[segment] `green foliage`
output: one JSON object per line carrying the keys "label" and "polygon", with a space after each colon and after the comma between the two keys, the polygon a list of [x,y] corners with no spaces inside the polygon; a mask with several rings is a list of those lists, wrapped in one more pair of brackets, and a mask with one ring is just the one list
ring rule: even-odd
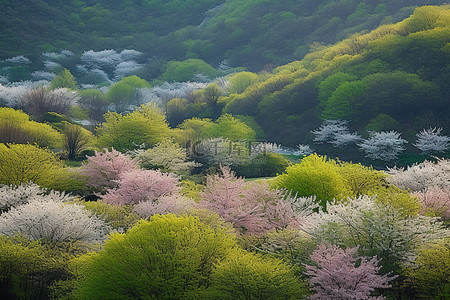
{"label": "green foliage", "polygon": [[413,264],[407,271],[408,280],[413,286],[419,290],[421,296],[428,298],[443,299],[447,296],[450,289],[450,284],[448,280],[450,277],[450,243],[449,239],[444,239],[434,243],[423,246]]}
{"label": "green foliage", "polygon": [[111,103],[121,107],[131,104],[140,104],[140,95],[137,89],[144,88],[150,88],[150,84],[145,80],[138,77],[134,75],[125,77],[118,82],[112,85],[108,90],[106,94],[106,99]]}
{"label": "green foliage", "polygon": [[389,186],[387,187],[378,187],[378,189],[374,189],[367,194],[373,195],[377,195],[376,201],[397,209],[400,213],[406,216],[414,216],[418,214],[421,209],[422,205],[419,200],[418,196],[413,196],[408,192],[400,189],[394,186]]}
{"label": "green foliage", "polygon": [[231,140],[235,141],[240,140],[255,140],[256,135],[252,128],[235,118],[229,114],[224,114],[217,120],[213,126],[206,130],[207,136],[212,137],[220,137]]}
{"label": "green foliage", "polygon": [[165,139],[170,135],[170,130],[163,114],[159,109],[151,104],[143,105],[133,112],[123,116],[113,112],[107,112],[104,116],[106,122],[97,127],[97,132],[98,138],[96,143],[99,148],[113,148],[122,152],[133,149],[144,143],[148,147],[152,146]]}
{"label": "green foliage", "polygon": [[197,203],[200,199],[200,193],[201,193],[203,189],[203,185],[195,183],[194,181],[186,179],[186,180],[181,181],[181,185],[182,189],[180,190],[181,194],[185,196],[194,199]]}
{"label": "green foliage", "polygon": [[246,253],[242,251],[236,251],[233,255],[226,260],[218,264],[212,273],[212,283],[204,295],[205,299],[299,299],[304,297],[307,293],[306,284],[297,278],[291,268],[280,260],[251,253]]}
{"label": "green foliage", "polygon": [[386,114],[380,114],[374,118],[370,120],[366,127],[366,130],[371,131],[379,131],[377,132],[384,131],[388,131],[396,129],[398,125],[398,122],[392,117]]}
{"label": "green foliage", "polygon": [[46,149],[42,149],[36,146],[27,144],[0,144],[0,183],[8,185],[18,185],[31,181],[43,187],[49,188],[53,188],[61,182],[67,174],[67,170],[63,166],[63,164],[53,153]]}
{"label": "green foliage", "polygon": [[167,65],[166,71],[158,78],[161,80],[171,82],[181,82],[193,80],[195,74],[201,74],[206,76],[210,78],[215,78],[218,74],[216,70],[212,66],[200,59],[190,59],[183,61],[170,61]]}
{"label": "green foliage", "polygon": [[[374,170],[372,167],[367,167],[359,164],[337,161],[315,154],[313,154],[302,159],[300,163],[286,168],[286,174],[280,175],[274,179],[273,187],[291,190],[299,196],[309,196],[316,195],[317,200],[324,209],[327,202],[334,199],[339,200],[349,197],[365,195],[369,194],[371,195],[383,193],[386,197],[395,198],[393,194],[386,191],[386,184],[385,180],[386,176],[383,172]],[[385,200],[384,196],[379,198]],[[397,203],[401,203],[400,199]]]}
{"label": "green foliage", "polygon": [[243,93],[246,89],[248,87],[256,83],[259,79],[258,75],[254,73],[250,72],[239,72],[241,73],[237,73],[230,77],[229,81],[229,85],[227,89],[227,91],[231,94],[238,94]]}
{"label": "green foliage", "polygon": [[210,274],[215,264],[225,258],[236,244],[233,235],[218,227],[213,228],[201,222],[196,217],[190,216],[176,217],[170,214],[165,216],[155,215],[148,221],[142,220],[125,234],[113,234],[105,244],[103,249],[97,253],[86,256],[78,260],[79,264],[78,269],[81,273],[77,281],[75,294],[78,298],[101,299],[126,299],[131,297],[167,299],[190,299],[198,297],[198,293],[210,283]]}
{"label": "green foliage", "polygon": [[347,186],[349,187],[352,192],[352,194],[358,197],[363,195],[372,194],[377,192],[386,185],[385,179],[387,176],[384,172],[375,170],[371,167],[366,167],[359,163],[357,164],[349,162],[343,162],[339,161],[339,172],[343,177]]}
{"label": "green foliage", "polygon": [[194,142],[202,139],[209,138],[207,133],[215,124],[209,119],[192,118],[183,121],[183,123],[178,126],[182,131],[181,135],[179,139],[177,139],[181,144],[185,144],[186,141]]}
{"label": "green foliage", "polygon": [[356,120],[360,111],[362,95],[367,91],[368,87],[364,82],[358,81],[352,82],[345,82],[338,86],[334,92],[331,95],[327,101],[324,110],[321,115],[322,119],[347,119]]}
{"label": "green foliage", "polygon": [[3,298],[8,299],[48,299],[50,292],[49,286],[53,282],[67,275],[66,266],[66,261],[67,257],[42,245],[38,241],[30,242],[23,238],[18,237],[14,238],[8,238],[5,236],[0,236],[0,292]]}
{"label": "green foliage", "polygon": [[0,108],[0,142],[5,143],[35,143],[41,147],[58,148],[62,146],[63,137],[60,133],[49,125],[32,121],[29,120],[29,116],[25,113],[19,110],[15,110],[11,108]]}
{"label": "green foliage", "polygon": [[64,121],[63,125],[64,141],[64,150],[69,160],[74,160],[80,155],[82,151],[86,150],[90,145],[94,138],[92,133],[81,126],[74,124],[69,123]]}
{"label": "green foliage", "polygon": [[283,173],[286,169],[291,163],[287,158],[280,154],[276,153],[263,153],[253,157],[243,164],[235,166],[233,168],[238,176],[242,176],[248,178],[269,177],[273,177]]}
{"label": "green foliage", "polygon": [[276,177],[273,184],[275,188],[285,189],[299,196],[311,196],[316,195],[318,201],[324,209],[327,201],[337,200],[354,195],[350,188],[346,183],[344,177],[340,174],[338,165],[334,160],[329,160],[325,157],[318,156],[317,154],[313,154],[303,159],[299,164],[297,164],[286,168],[286,173]]}
{"label": "green foliage", "polygon": [[121,205],[110,205],[103,202],[104,201],[87,201],[82,203],[86,208],[88,210],[111,226],[118,231],[122,230],[126,230],[133,227],[140,219],[139,215],[137,213],[133,212],[133,208],[131,206]]}
{"label": "green foliage", "polygon": [[187,155],[186,150],[172,140],[170,138],[162,141],[152,148],[145,151],[138,151],[135,159],[142,168],[159,170],[163,172],[171,172],[179,174],[188,174],[191,168],[195,166],[195,163],[187,161]]}
{"label": "green foliage", "polygon": [[74,77],[70,72],[68,69],[64,69],[63,71],[54,78],[50,84],[50,88],[53,89],[62,88],[75,89],[77,85],[77,83]]}

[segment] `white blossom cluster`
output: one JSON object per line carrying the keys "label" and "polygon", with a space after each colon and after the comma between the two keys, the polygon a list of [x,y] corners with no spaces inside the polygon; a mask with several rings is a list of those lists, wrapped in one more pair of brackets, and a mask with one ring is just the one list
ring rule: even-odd
{"label": "white blossom cluster", "polygon": [[366,156],[371,159],[377,159],[385,161],[391,161],[395,160],[400,153],[406,149],[402,145],[408,142],[401,138],[399,133],[395,131],[388,132],[369,132],[370,138],[364,140],[358,144],[361,150],[365,152]]}
{"label": "white blossom cluster", "polygon": [[6,59],[5,58],[5,62],[11,63],[14,64],[30,64],[31,62],[28,58],[22,55],[21,55],[10,58]]}
{"label": "white blossom cluster", "polygon": [[413,145],[419,149],[424,153],[444,152],[450,149],[450,137],[440,135],[442,128],[428,128],[430,129],[425,129],[415,136],[417,136],[417,140]]}
{"label": "white blossom cluster", "polygon": [[21,103],[22,103],[23,97],[31,88],[31,87],[27,85],[13,86],[5,86],[1,84],[0,85],[0,103],[5,106],[10,107],[16,108],[20,107]]}
{"label": "white blossom cluster", "polygon": [[15,207],[23,204],[28,203],[29,199],[40,197],[45,191],[41,189],[38,185],[31,183],[26,184],[22,184],[18,186],[7,185],[0,187],[0,211],[6,211],[12,207]]}
{"label": "white blossom cluster", "polygon": [[[139,71],[143,66],[136,61],[143,53],[132,49],[124,50],[119,53],[114,50],[110,49],[109,50],[97,51],[90,50],[84,52],[81,56],[81,60],[84,65],[76,66],[79,72],[96,70],[96,72],[102,71],[106,73],[109,70],[113,70],[113,74],[109,74],[117,81],[124,77],[132,75]],[[109,76],[103,81],[109,81]],[[102,74],[103,78],[104,74]]]}
{"label": "white blossom cluster", "polygon": [[394,167],[395,168],[389,168],[387,173],[388,175],[387,180],[391,183],[404,190],[410,190],[416,192],[424,192],[429,188],[437,188],[446,191],[450,191],[450,159],[440,159],[435,163],[427,160],[421,163],[410,166],[407,169]]}
{"label": "white blossom cluster", "polygon": [[52,72],[42,71],[35,71],[31,73],[32,78],[35,80],[43,80],[52,81],[56,76],[56,74]]}
{"label": "white blossom cluster", "polygon": [[360,141],[361,137],[356,133],[350,133],[348,127],[348,122],[343,120],[325,120],[321,126],[316,130],[311,132],[315,135],[314,142],[319,143],[331,143],[335,147],[341,147],[352,143],[356,143]]}
{"label": "white blossom cluster", "polygon": [[294,152],[294,155],[302,155],[307,156],[315,152],[314,151],[309,145],[302,144],[299,144]]}
{"label": "white blossom cluster", "polygon": [[91,214],[82,205],[67,203],[74,198],[64,193],[42,190],[36,184],[28,184],[17,187],[9,186],[0,188],[1,207],[10,209],[0,215],[0,234],[9,235],[22,234],[26,237],[32,240],[36,240],[43,239],[50,242],[58,242],[71,240],[94,241],[105,239],[109,229],[104,222]]}
{"label": "white blossom cluster", "polygon": [[165,106],[171,99],[178,98],[187,98],[189,94],[198,90],[206,87],[208,83],[200,82],[177,82],[171,83],[165,82],[158,86],[152,87],[148,95],[146,95],[146,99],[151,100],[155,102],[159,105]]}
{"label": "white blossom cluster", "polygon": [[74,54],[72,51],[68,50],[61,50],[59,53],[55,52],[48,52],[42,53],[43,58],[48,61],[59,61],[67,59],[74,55]]}
{"label": "white blossom cluster", "polygon": [[319,241],[327,241],[342,246],[359,246],[364,251],[370,252],[374,250],[379,253],[387,253],[391,256],[406,263],[411,261],[415,256],[415,249],[428,242],[449,236],[450,232],[442,227],[442,223],[438,222],[437,218],[426,217],[418,215],[406,217],[399,211],[388,205],[376,201],[376,197],[371,197],[364,195],[344,202],[328,203],[326,212],[320,211],[303,219],[302,229]]}
{"label": "white blossom cluster", "polygon": [[275,143],[263,142],[260,142],[256,143],[251,143],[250,146],[251,146],[251,150],[250,155],[252,156],[256,156],[260,154],[271,153],[273,153],[280,150],[280,145],[279,145]]}

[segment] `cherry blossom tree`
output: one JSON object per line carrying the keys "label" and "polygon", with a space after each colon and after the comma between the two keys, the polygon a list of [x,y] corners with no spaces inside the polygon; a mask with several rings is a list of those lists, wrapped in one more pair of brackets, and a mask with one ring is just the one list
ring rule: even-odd
{"label": "cherry blossom tree", "polygon": [[87,185],[92,188],[102,191],[106,188],[112,188],[117,187],[120,175],[126,172],[131,171],[137,167],[137,163],[131,159],[131,158],[112,148],[111,152],[105,148],[103,153],[95,151],[95,155],[87,158],[87,162],[83,166],[81,172],[88,177]]}
{"label": "cherry blossom tree", "polygon": [[413,145],[419,149],[424,153],[446,152],[450,147],[450,137],[440,135],[442,128],[428,128],[430,129],[425,129],[420,132],[417,136],[417,140]]}
{"label": "cherry blossom tree", "polygon": [[424,191],[414,192],[413,195],[417,196],[420,200],[422,207],[420,213],[424,215],[432,215],[443,218],[445,220],[450,219],[450,191],[442,189],[435,187],[431,187]]}
{"label": "cherry blossom tree", "polygon": [[385,161],[391,161],[395,160],[400,153],[404,150],[403,144],[407,143],[407,141],[401,138],[399,133],[395,131],[391,131],[389,132],[369,132],[370,138],[364,140],[358,144],[361,150],[365,152],[366,156],[371,159],[377,159]]}
{"label": "cherry blossom tree", "polygon": [[206,186],[201,196],[200,206],[206,208],[215,212],[227,221],[232,223],[236,229],[242,233],[260,235],[273,228],[282,228],[290,225],[297,226],[297,220],[291,202],[296,200],[284,201],[285,193],[278,190],[270,189],[267,183],[254,183],[246,184],[242,177],[237,178],[233,172],[227,167],[221,167],[222,175],[208,176]]}
{"label": "cherry blossom tree", "polygon": [[105,195],[102,197],[105,203],[117,205],[134,204],[145,201],[153,201],[163,196],[169,195],[177,190],[178,178],[172,174],[166,174],[153,170],[143,170],[136,169],[119,174],[119,180],[116,181],[118,187],[108,189]]}
{"label": "cherry blossom tree", "polygon": [[311,276],[309,280],[311,288],[315,293],[309,299],[337,299],[341,300],[348,299],[356,300],[363,299],[385,299],[382,297],[373,296],[373,293],[380,288],[390,288],[389,282],[396,278],[385,275],[379,275],[380,267],[378,266],[379,260],[375,257],[362,257],[357,254],[358,247],[348,248],[344,250],[336,246],[329,244],[321,244],[313,253],[310,258],[317,266],[306,265],[306,275]]}

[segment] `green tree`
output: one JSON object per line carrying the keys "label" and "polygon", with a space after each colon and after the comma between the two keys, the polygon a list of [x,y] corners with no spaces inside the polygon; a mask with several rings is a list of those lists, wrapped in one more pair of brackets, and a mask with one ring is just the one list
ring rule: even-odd
{"label": "green tree", "polygon": [[213,117],[215,118],[220,114],[218,105],[218,101],[220,97],[223,93],[223,90],[219,87],[217,83],[212,83],[202,90],[202,93],[203,99],[206,103],[211,109],[213,114]]}
{"label": "green tree", "polygon": [[113,112],[107,112],[104,116],[106,122],[102,123],[97,129],[98,138],[96,142],[99,148],[113,148],[122,152],[128,150],[134,149],[144,143],[148,148],[162,141],[170,135],[170,130],[163,114],[160,109],[150,103],[142,106],[133,112],[123,116]]}
{"label": "green tree", "polygon": [[215,78],[218,74],[216,70],[212,66],[200,59],[189,59],[181,62],[179,61],[170,61],[167,65],[166,71],[161,75],[159,79],[164,81],[173,82],[182,82],[186,81],[193,80],[194,75],[199,74],[205,75],[210,78]]}
{"label": "green tree", "polygon": [[31,242],[21,237],[9,238],[5,236],[0,236],[0,292],[3,299],[48,299],[50,292],[50,284],[68,273],[65,266],[64,256],[57,252],[43,246],[39,241]]}
{"label": "green tree", "polygon": [[209,285],[211,272],[217,262],[223,260],[236,245],[235,237],[224,229],[220,227],[213,228],[201,222],[197,217],[189,216],[177,217],[170,214],[165,216],[155,215],[148,221],[142,220],[125,234],[113,234],[105,244],[103,250],[88,255],[80,259],[77,269],[81,271],[77,280],[75,294],[78,299],[126,299],[131,298],[154,299],[192,299],[198,297],[200,291]]}
{"label": "green tree", "polygon": [[450,240],[447,238],[431,244],[424,245],[420,250],[413,264],[407,271],[408,280],[411,285],[418,289],[421,295],[427,298],[444,299],[446,294],[448,297],[450,290],[450,285],[449,281],[450,275]]}
{"label": "green tree", "polygon": [[328,99],[321,115],[322,119],[356,119],[362,105],[362,99],[368,89],[368,85],[364,82],[360,81],[355,81],[351,82],[345,82],[340,85],[331,95]]}
{"label": "green tree", "polygon": [[61,147],[63,139],[63,136],[56,130],[49,125],[32,121],[29,120],[29,116],[25,113],[19,110],[15,110],[11,108],[0,108],[0,143],[19,143],[23,144],[28,143],[35,143],[42,147],[57,148]]}
{"label": "green tree", "polygon": [[236,141],[237,140],[254,140],[256,136],[254,130],[244,123],[229,114],[224,114],[217,120],[213,126],[206,130],[208,137],[220,137]]}
{"label": "green tree", "polygon": [[244,300],[257,299],[261,300],[266,299],[302,299],[307,293],[307,288],[305,283],[300,281],[294,274],[293,270],[285,263],[278,259],[259,255],[242,251],[237,251],[224,261],[218,264],[212,273],[212,283],[204,295],[205,299],[240,299]]}
{"label": "green tree", "polygon": [[344,177],[339,171],[339,165],[333,160],[329,160],[324,156],[313,154],[303,159],[300,163],[286,168],[286,173],[278,176],[274,180],[273,184],[275,188],[284,189],[290,191],[298,196],[311,196],[316,195],[318,203],[325,209],[327,202],[335,199],[339,200],[353,195],[351,188],[347,185]]}
{"label": "green tree", "polygon": [[119,82],[116,83],[111,86],[106,94],[106,97],[110,104],[116,104],[116,110],[121,112],[125,109],[130,105],[138,105],[142,103],[142,97],[138,89],[145,88],[150,88],[150,84],[145,80],[138,77],[134,75],[122,78]]}
{"label": "green tree", "polygon": [[62,161],[54,154],[47,149],[40,148],[34,145],[26,144],[6,144],[0,143],[0,184],[11,185],[19,185],[22,183],[34,182],[42,187],[59,190],[70,191],[78,191],[83,189],[85,185],[80,175],[68,168],[65,168]]}
{"label": "green tree", "polygon": [[246,89],[248,87],[257,82],[259,79],[258,75],[254,73],[250,72],[239,72],[241,73],[234,74],[229,80],[229,86],[227,90],[230,94],[239,94],[243,93]]}
{"label": "green tree", "polygon": [[50,84],[50,88],[52,89],[65,88],[71,89],[75,89],[77,85],[77,83],[74,77],[70,72],[68,69],[64,69],[64,70],[54,78]]}

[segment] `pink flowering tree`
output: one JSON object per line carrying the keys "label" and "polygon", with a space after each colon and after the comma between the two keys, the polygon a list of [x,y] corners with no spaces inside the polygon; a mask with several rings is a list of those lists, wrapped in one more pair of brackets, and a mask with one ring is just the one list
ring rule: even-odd
{"label": "pink flowering tree", "polygon": [[87,161],[82,168],[82,173],[88,177],[87,185],[90,187],[103,192],[107,188],[113,188],[117,187],[119,178],[123,173],[131,171],[137,168],[137,164],[132,159],[118,151],[114,149],[110,151],[105,148],[104,152],[98,152],[96,151],[94,156],[88,157]]}
{"label": "pink flowering tree", "polygon": [[336,246],[329,244],[322,244],[313,253],[310,258],[317,266],[306,265],[306,275],[311,276],[309,282],[311,287],[315,294],[311,296],[311,299],[359,299],[382,299],[384,298],[371,295],[378,289],[390,287],[389,282],[396,278],[385,275],[378,275],[380,269],[377,257],[362,257],[357,255],[357,248],[348,248],[344,250]]}
{"label": "pink flowering tree", "polygon": [[296,218],[290,202],[284,200],[285,193],[281,191],[270,189],[268,183],[260,183],[246,184],[243,178],[237,178],[233,172],[227,167],[222,167],[222,175],[208,176],[206,186],[201,196],[200,206],[215,212],[227,221],[232,223],[236,229],[245,234],[263,234],[269,230],[276,228],[282,228],[287,226],[296,224]]}
{"label": "pink flowering tree", "polygon": [[104,202],[109,204],[122,205],[136,204],[145,201],[153,201],[163,196],[169,195],[178,189],[177,185],[179,181],[177,177],[172,174],[165,174],[159,171],[134,169],[130,171],[119,174],[119,180],[117,180],[117,187],[108,189],[106,193],[103,197]]}
{"label": "pink flowering tree", "polygon": [[435,216],[440,217],[445,220],[450,219],[450,191],[441,188],[435,187],[430,187],[425,191],[415,192],[412,194],[418,197],[422,205],[421,214]]}

